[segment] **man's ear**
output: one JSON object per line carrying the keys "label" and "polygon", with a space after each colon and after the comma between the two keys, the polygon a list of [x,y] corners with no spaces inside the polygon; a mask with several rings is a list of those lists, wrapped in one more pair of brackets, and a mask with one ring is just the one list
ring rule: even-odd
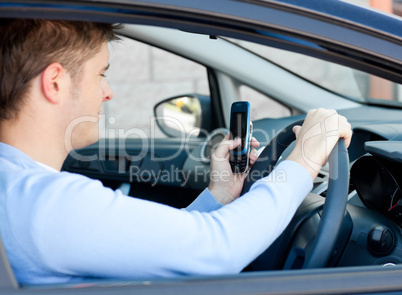
{"label": "man's ear", "polygon": [[42,73],[42,78],[41,82],[43,94],[48,100],[50,102],[56,104],[60,102],[61,96],[62,87],[64,84],[63,78],[64,80],[66,76],[66,71],[60,63],[55,62],[47,66]]}

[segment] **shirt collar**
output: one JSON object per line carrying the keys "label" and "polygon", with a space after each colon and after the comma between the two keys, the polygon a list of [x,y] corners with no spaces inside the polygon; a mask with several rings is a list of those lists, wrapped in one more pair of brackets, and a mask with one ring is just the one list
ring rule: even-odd
{"label": "shirt collar", "polygon": [[58,173],[59,171],[52,167],[40,162],[36,161],[35,161],[37,164],[46,169],[52,172],[54,172]]}

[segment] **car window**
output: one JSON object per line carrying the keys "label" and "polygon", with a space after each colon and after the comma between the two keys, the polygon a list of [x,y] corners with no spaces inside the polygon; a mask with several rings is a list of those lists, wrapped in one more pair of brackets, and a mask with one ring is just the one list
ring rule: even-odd
{"label": "car window", "polygon": [[166,51],[128,38],[122,37],[121,41],[109,45],[110,57],[110,67],[105,76],[114,94],[113,100],[103,105],[102,115],[100,126],[100,138],[132,138],[145,136],[150,137],[167,137],[159,128],[154,119],[154,106],[160,101],[177,96],[194,93],[209,96],[209,87],[206,67]]}
{"label": "car window", "polygon": [[402,106],[402,87],[401,85],[361,71],[301,54],[269,47],[254,43],[232,39],[228,39],[232,42],[255,53],[264,58],[296,74],[309,81],[352,100],[365,101],[371,99],[380,100],[377,102],[386,101],[392,101]]}

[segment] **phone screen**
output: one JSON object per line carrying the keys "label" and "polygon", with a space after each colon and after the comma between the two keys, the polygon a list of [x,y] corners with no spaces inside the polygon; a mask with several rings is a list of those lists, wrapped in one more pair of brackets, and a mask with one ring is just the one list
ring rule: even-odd
{"label": "phone screen", "polygon": [[232,135],[233,139],[238,137],[241,138],[241,145],[235,149],[233,151],[240,152],[245,149],[246,130],[246,113],[244,112],[235,112],[232,114],[230,130]]}

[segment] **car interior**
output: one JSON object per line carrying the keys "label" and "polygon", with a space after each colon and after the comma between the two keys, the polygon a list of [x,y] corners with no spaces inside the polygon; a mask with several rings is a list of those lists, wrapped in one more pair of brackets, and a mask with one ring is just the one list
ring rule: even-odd
{"label": "car interior", "polygon": [[[108,187],[124,190],[130,196],[142,198],[179,208],[188,206],[208,184],[210,159],[215,147],[227,133],[228,107],[235,98],[242,100],[240,89],[244,84],[258,93],[265,93],[264,101],[271,100],[285,110],[283,116],[258,116],[253,120],[254,136],[261,142],[260,157],[253,169],[268,173],[277,162],[285,159],[294,138],[290,131],[295,122],[301,123],[305,112],[315,103],[315,107],[337,105],[338,112],[348,118],[353,127],[354,133],[347,159],[341,159],[344,155],[341,146],[331,165],[327,163],[314,183],[314,189],[301,206],[287,229],[274,244],[245,270],[273,270],[302,268],[311,263],[316,267],[376,265],[390,265],[400,263],[402,258],[401,248],[400,213],[400,164],[397,141],[402,139],[401,114],[397,100],[400,94],[398,85],[393,84],[395,101],[379,100],[375,103],[362,101],[364,95],[361,85],[347,85],[341,94],[337,88],[339,82],[325,87],[317,84],[277,63],[239,45],[236,40],[222,38],[212,39],[204,35],[146,26],[128,25],[120,33],[125,37],[159,47],[201,64],[207,68],[209,93],[178,93],[173,97],[162,99],[154,104],[155,128],[162,133],[161,137],[143,137],[103,138],[97,143],[74,153],[67,158],[62,170],[83,174],[102,181]],[[306,95],[295,95],[294,88],[267,82],[266,77],[271,75],[280,76],[297,86]],[[182,130],[165,119],[166,113],[178,118],[183,113]],[[203,43],[202,51],[223,50],[225,58],[218,53],[213,56],[206,53],[202,57],[194,50]],[[243,63],[255,63],[252,74],[242,80],[239,73],[245,74]],[[198,113],[190,108],[200,110],[193,122],[188,123],[183,115]],[[243,54],[245,60],[234,66],[232,55]],[[273,98],[276,88],[281,88],[284,96],[279,100]],[[353,72],[357,84],[363,79],[361,72]],[[345,195],[343,204],[337,204],[340,195]],[[346,97],[358,92],[362,97]],[[331,194],[337,195],[333,202],[329,201]],[[244,194],[250,186],[251,182],[245,184]],[[252,106],[254,102],[252,96],[248,99]],[[179,39],[184,46],[176,46]],[[332,212],[338,212],[338,216],[332,216]],[[276,57],[270,52],[271,60]],[[232,82],[220,83],[226,79]]]}
{"label": "car interior", "polygon": [[[215,148],[228,132],[230,106],[234,101],[247,100],[252,104],[253,135],[260,143],[259,158],[251,169],[266,176],[277,163],[285,159],[291,150],[295,139],[291,126],[302,123],[307,111],[317,107],[334,108],[348,119],[353,128],[352,144],[347,149],[341,140],[314,182],[314,186],[281,236],[262,254],[242,272],[248,272],[333,267],[379,265],[388,267],[402,263],[402,88],[400,84],[355,69],[296,53],[302,41],[271,33],[267,46],[229,37],[136,24],[126,24],[119,32],[122,41],[110,46],[110,83],[116,97],[103,109],[99,141],[83,149],[72,151],[64,163],[62,170],[99,180],[107,187],[120,190],[129,196],[153,201],[177,208],[185,208],[208,186],[210,160]],[[0,242],[0,286],[18,288],[3,247]],[[371,97],[370,87],[377,81],[391,91],[384,97]],[[255,180],[247,179],[242,193],[246,193]],[[162,64],[164,68],[149,68],[154,63]],[[128,70],[121,70],[124,63],[130,63]],[[310,47],[321,46],[313,43],[304,46]],[[294,48],[289,52],[281,47]],[[292,68],[296,65],[304,64],[299,68]]]}

